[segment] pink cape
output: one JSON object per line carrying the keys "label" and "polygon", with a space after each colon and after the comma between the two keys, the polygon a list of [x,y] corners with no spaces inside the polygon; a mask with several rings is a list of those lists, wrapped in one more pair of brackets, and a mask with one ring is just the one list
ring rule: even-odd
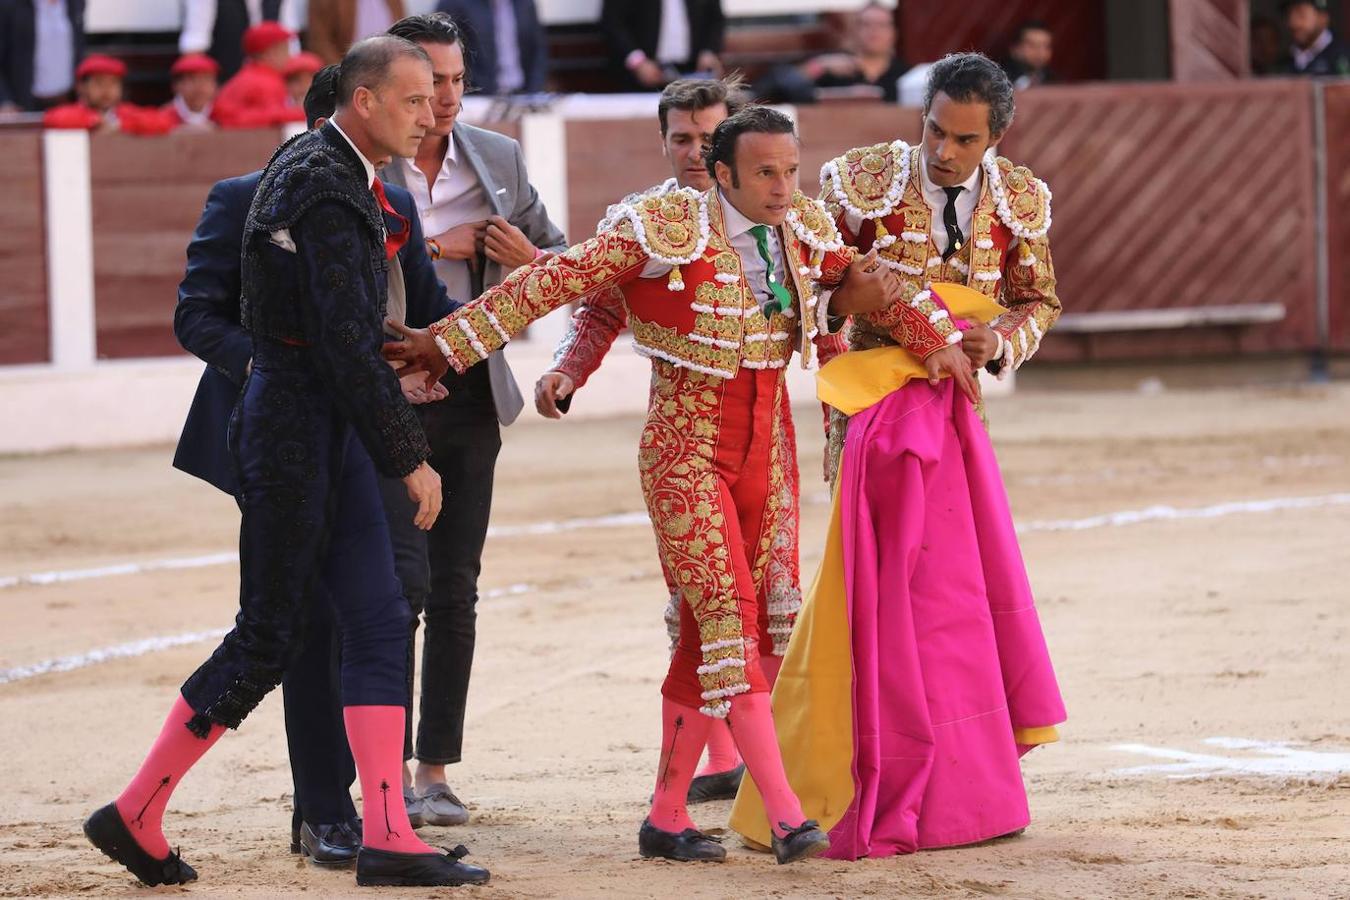
{"label": "pink cape", "polygon": [[1052,727],[1066,716],[1035,608],[999,470],[986,430],[968,400],[946,379],[937,387],[916,379],[850,419],[838,490],[842,514],[844,572],[853,667],[853,801],[830,831],[831,857],[851,859],[972,843],[1006,834],[1028,825],[1029,813],[1019,765],[1020,746],[1054,738]]}

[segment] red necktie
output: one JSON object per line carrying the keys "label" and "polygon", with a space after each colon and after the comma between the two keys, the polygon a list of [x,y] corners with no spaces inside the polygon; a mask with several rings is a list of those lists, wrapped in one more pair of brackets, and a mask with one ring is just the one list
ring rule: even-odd
{"label": "red necktie", "polygon": [[386,229],[385,246],[387,259],[392,260],[400,249],[404,246],[408,239],[409,233],[409,221],[394,209],[388,200],[382,183],[377,177],[372,183],[371,190],[385,214],[393,219],[399,226],[397,230]]}

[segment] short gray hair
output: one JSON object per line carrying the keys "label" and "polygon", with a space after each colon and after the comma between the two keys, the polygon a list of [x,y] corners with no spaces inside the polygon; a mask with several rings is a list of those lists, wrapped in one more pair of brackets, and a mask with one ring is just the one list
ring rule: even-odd
{"label": "short gray hair", "polygon": [[356,90],[362,86],[375,92],[383,85],[394,62],[401,58],[413,58],[431,65],[431,60],[426,50],[417,44],[400,37],[385,35],[379,35],[362,40],[353,45],[341,61],[338,73],[336,98],[338,109],[347,106],[351,101]]}
{"label": "short gray hair", "polygon": [[925,115],[930,112],[935,95],[940,91],[958,103],[983,102],[989,106],[989,129],[992,137],[1000,136],[1011,126],[1014,116],[1014,89],[1004,70],[983,54],[975,52],[951,53],[931,65],[927,75],[924,105]]}

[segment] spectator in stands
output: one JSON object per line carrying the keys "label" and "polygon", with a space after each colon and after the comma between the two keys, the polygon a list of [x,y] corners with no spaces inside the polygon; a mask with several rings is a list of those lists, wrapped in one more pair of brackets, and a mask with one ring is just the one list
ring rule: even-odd
{"label": "spectator in stands", "polygon": [[1016,90],[1020,90],[1054,81],[1055,77],[1049,67],[1053,53],[1053,35],[1046,23],[1036,20],[1027,20],[1021,24],[1002,66]]}
{"label": "spectator in stands", "polygon": [[394,23],[406,16],[404,0],[309,0],[308,27],[305,46],[328,64],[339,62],[353,43],[364,38],[383,33]]}
{"label": "spectator in stands", "polygon": [[74,81],[75,66],[84,53],[84,0],[0,0],[0,113],[43,110],[68,100]]}
{"label": "spectator in stands", "polygon": [[822,99],[821,89],[857,88],[859,93],[869,93],[887,102],[897,102],[897,83],[908,67],[896,51],[896,28],[892,10],[878,2],[868,2],[850,18],[847,49],[814,57],[797,66],[778,66],[756,83],[755,96],[767,102],[811,103]]}
{"label": "spectator in stands", "polygon": [[104,55],[90,55],[75,70],[77,102],[49,108],[44,115],[43,124],[49,128],[86,130],[102,133],[121,131],[129,134],[146,135],[164,134],[173,129],[173,122],[159,109],[142,107],[122,101],[123,83],[127,70],[122,60]]}
{"label": "spectator in stands", "polygon": [[215,113],[218,124],[228,128],[256,128],[304,120],[303,109],[291,104],[283,72],[291,56],[290,43],[295,34],[275,21],[265,21],[248,29],[243,36],[243,49],[249,59],[236,75],[224,84],[217,97]]}
{"label": "spectator in stands", "polygon": [[171,68],[170,73],[174,98],[161,109],[177,128],[186,128],[194,130],[206,130],[214,128],[216,124],[213,115],[215,98],[219,88],[219,64],[206,54],[188,54],[179,58]]}
{"label": "spectator in stands", "polygon": [[322,60],[316,55],[310,52],[303,51],[290,57],[282,71],[291,103],[295,106],[303,108],[304,101],[316,74],[325,66]]}
{"label": "spectator in stands", "polygon": [[1283,5],[1285,21],[1293,42],[1285,69],[1288,74],[1316,76],[1350,76],[1350,48],[1336,40],[1331,30],[1327,0],[1288,0]]}
{"label": "spectator in stands", "polygon": [[630,90],[655,91],[684,74],[696,73],[719,78],[724,70],[720,59],[725,27],[725,19],[720,0],[602,0],[601,25],[614,73]]}
{"label": "spectator in stands", "polygon": [[1251,20],[1249,30],[1249,38],[1251,73],[1256,76],[1266,76],[1280,73],[1284,55],[1284,46],[1278,23],[1273,18],[1263,15],[1256,15]]}
{"label": "spectator in stands", "polygon": [[182,0],[184,21],[179,40],[179,53],[207,53],[220,64],[221,69],[219,77],[224,80],[232,78],[244,61],[243,36],[248,28],[266,21],[278,22],[294,33],[304,26],[304,0]]}
{"label": "spectator in stands", "polygon": [[489,94],[534,93],[544,91],[547,72],[547,43],[534,0],[440,0],[437,10],[449,15],[465,34],[470,87]]}

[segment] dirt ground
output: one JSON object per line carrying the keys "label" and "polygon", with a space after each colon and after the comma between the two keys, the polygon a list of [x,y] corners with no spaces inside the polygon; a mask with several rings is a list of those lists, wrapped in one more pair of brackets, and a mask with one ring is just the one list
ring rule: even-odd
{"label": "dirt ground", "polygon": [[[1034,752],[1024,762],[1034,821],[1023,836],[981,847],[850,863],[817,860],[783,868],[729,840],[729,862],[721,868],[639,860],[635,842],[658,755],[658,685],[664,669],[663,593],[649,530],[636,516],[552,530],[520,526],[641,511],[634,461],[638,420],[549,423],[532,417],[507,432],[486,559],[465,762],[453,769],[453,788],[473,806],[469,826],[421,832],[435,844],[466,843],[493,874],[491,886],[456,891],[482,897],[1350,897],[1350,527],[1350,384],[1151,392],[1026,391],[991,403],[990,415],[1039,606],[1070,714],[1061,743]],[[202,641],[31,677],[17,668],[141,640],[228,627],[236,599],[237,568],[221,564],[0,588],[0,749],[6,790],[0,809],[0,896],[147,896],[128,875],[88,847],[79,821],[119,790],[157,730],[180,682],[212,647]],[[0,459],[0,585],[3,577],[222,553],[237,546],[233,501],[169,467],[169,447]],[[290,785],[278,692],[197,767],[176,794],[165,831],[202,875],[186,892],[203,898],[360,895],[349,872],[318,871],[286,853]],[[826,515],[815,410],[799,409],[804,481],[803,574],[814,572]],[[703,828],[725,825],[726,803],[695,808]],[[1093,517],[1151,509],[1145,516]]]}

